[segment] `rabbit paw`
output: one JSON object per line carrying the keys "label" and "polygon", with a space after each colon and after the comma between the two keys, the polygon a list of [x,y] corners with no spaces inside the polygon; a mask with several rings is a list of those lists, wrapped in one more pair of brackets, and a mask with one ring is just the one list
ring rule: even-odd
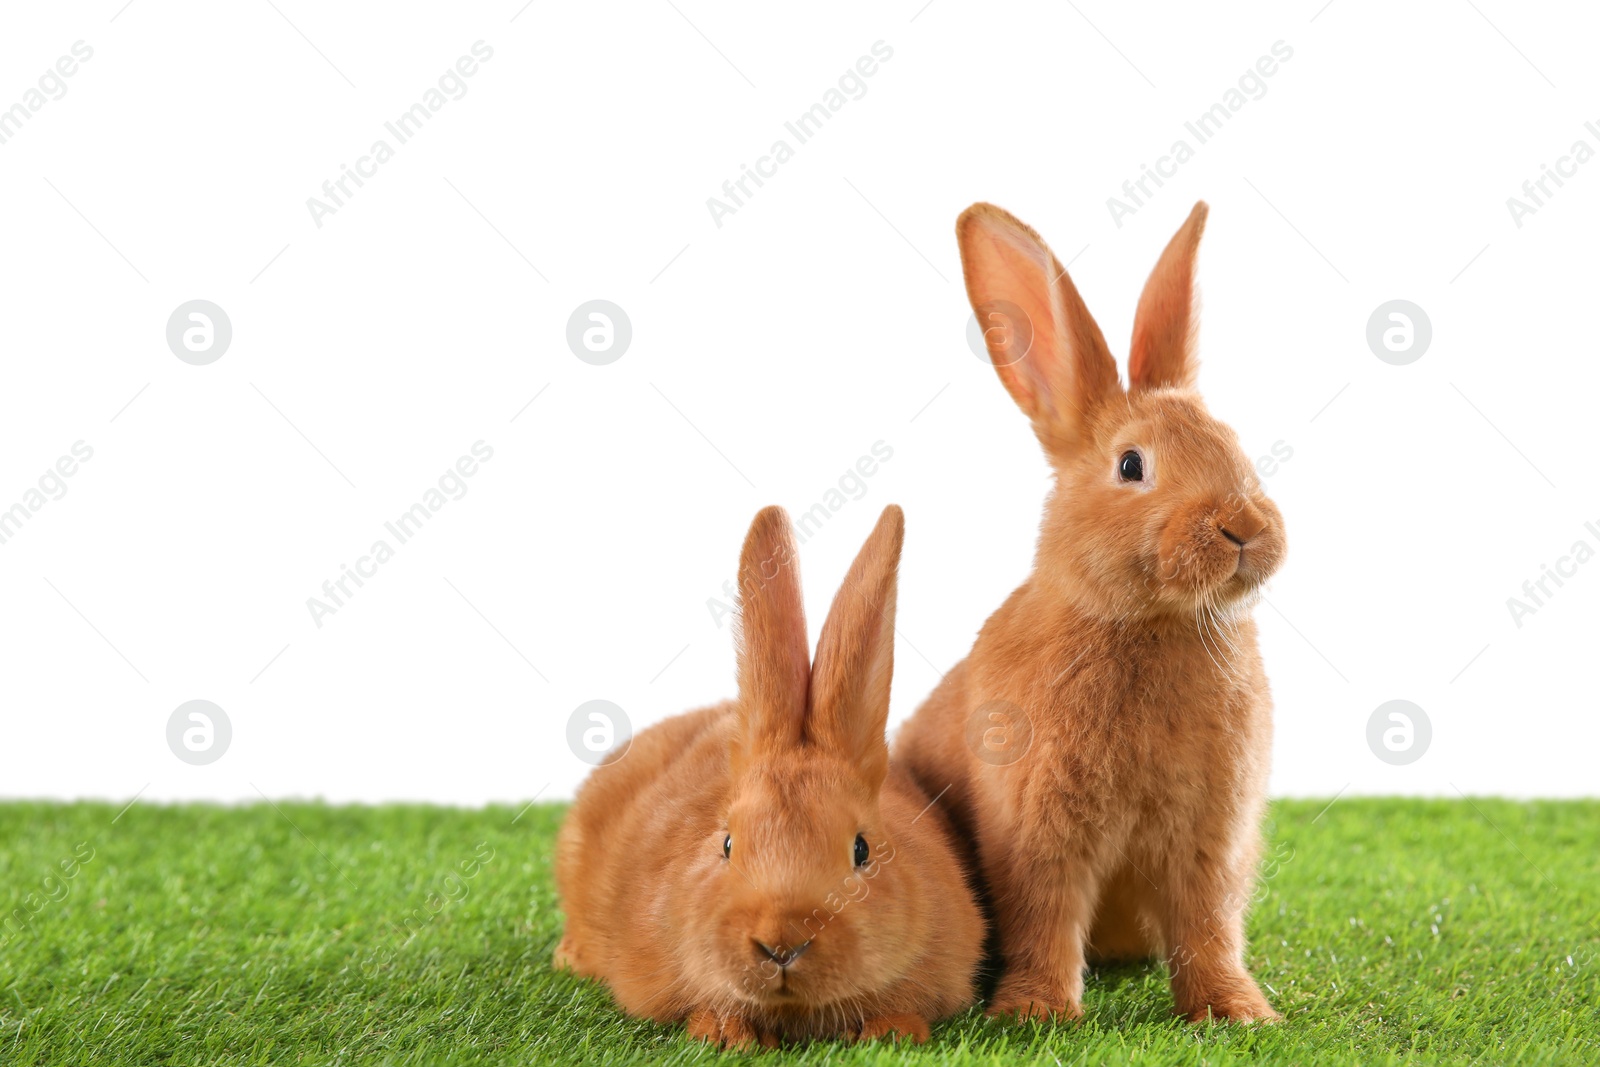
{"label": "rabbit paw", "polygon": [[566,971],[579,975],[588,975],[582,964],[582,954],[570,935],[565,935],[561,940],[554,951],[553,958],[553,968],[558,971]]}
{"label": "rabbit paw", "polygon": [[1281,1022],[1282,1018],[1263,998],[1258,997],[1251,1001],[1231,998],[1220,1004],[1209,1004],[1184,1012],[1187,1022],[1202,1023],[1209,1021],[1229,1022],[1245,1024]]}
{"label": "rabbit paw", "polygon": [[1200,1023],[1211,1021],[1244,1023],[1272,1023],[1281,1021],[1282,1016],[1273,1009],[1254,982],[1247,975],[1223,984],[1223,988],[1212,990],[1209,994],[1178,1002],[1178,1010],[1189,1022]]}
{"label": "rabbit paw", "polygon": [[687,1029],[689,1036],[723,1049],[749,1050],[759,1045],[766,1047],[776,1047],[778,1043],[775,1035],[760,1032],[752,1023],[740,1016],[732,1014],[720,1014],[710,1009],[703,1008],[692,1011],[687,1018]]}
{"label": "rabbit paw", "polygon": [[1017,1022],[1037,1021],[1042,1022],[1071,1022],[1083,1016],[1081,1005],[1064,994],[1049,995],[1003,980],[986,1012],[989,1017],[1006,1019]]}
{"label": "rabbit paw", "polygon": [[888,1038],[897,1041],[904,1040],[914,1044],[923,1044],[929,1040],[930,1032],[928,1021],[920,1015],[903,1013],[881,1015],[865,1020],[856,1038],[859,1042]]}

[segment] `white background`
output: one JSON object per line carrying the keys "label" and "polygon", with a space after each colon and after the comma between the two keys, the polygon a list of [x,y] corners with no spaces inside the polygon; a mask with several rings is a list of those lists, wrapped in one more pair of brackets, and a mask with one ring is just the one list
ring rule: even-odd
{"label": "white background", "polygon": [[[773,9],[682,0],[620,4],[328,5],[107,0],[9,9],[0,39],[0,106],[11,106],[79,39],[95,54],[0,150],[4,388],[0,393],[0,507],[10,507],[79,439],[95,454],[0,550],[1,793],[49,797],[501,801],[568,796],[587,769],[566,747],[566,718],[584,700],[615,700],[638,726],[733,693],[731,630],[711,618],[751,515],[766,503],[809,509],[880,439],[894,455],[801,551],[813,634],[848,563],[885,503],[907,508],[893,719],[907,717],[1028,569],[1048,472],[1023,418],[963,337],[968,317],[951,225],[967,203],[992,199],[1035,225],[1057,249],[1120,355],[1143,277],[1196,198],[1213,206],[1201,259],[1203,394],[1253,455],[1293,448],[1267,485],[1288,519],[1290,557],[1257,613],[1278,707],[1273,792],[1570,795],[1595,792],[1597,560],[1517,627],[1505,602],[1600,521],[1595,462],[1597,160],[1516,227],[1505,202],[1600,122],[1593,13],[1501,2],[1183,5],[986,6],[959,0]],[[495,456],[320,629],[305,605],[480,439]],[[1159,193],[1118,228],[1105,205],[1281,39],[1294,54]],[[481,39],[494,57],[320,229],[305,206]],[[758,157],[880,39],[893,58],[735,214],[715,226],[705,202]],[[1380,363],[1364,341],[1372,309],[1395,297],[1417,302],[1433,321],[1432,348],[1409,367]],[[232,347],[209,367],[180,363],[165,344],[167,316],[196,297],[218,302],[232,319]],[[172,709],[196,697],[217,702],[233,722],[232,747],[208,767],[180,763],[164,739]],[[568,315],[595,297],[626,309],[634,341],[616,364],[590,367],[565,346]],[[1395,768],[1367,750],[1367,717],[1394,697],[1422,705],[1434,729],[1424,758]]]}

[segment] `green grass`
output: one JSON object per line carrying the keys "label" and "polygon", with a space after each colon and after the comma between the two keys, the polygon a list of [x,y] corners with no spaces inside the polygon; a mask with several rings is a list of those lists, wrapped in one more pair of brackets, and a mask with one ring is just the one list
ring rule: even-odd
{"label": "green grass", "polygon": [[[0,803],[0,902],[12,917],[0,947],[0,1064],[669,1063],[741,1062],[739,1054],[714,1053],[665,1028],[621,1017],[599,986],[552,973],[547,962],[561,925],[549,870],[560,805],[466,811],[416,806],[133,806]],[[1600,802],[1344,800],[1334,803],[1278,802],[1272,812],[1269,877],[1251,919],[1250,965],[1287,1019],[1278,1027],[1187,1026],[1175,1021],[1161,966],[1135,966],[1090,975],[1083,1022],[1063,1027],[1007,1026],[972,1013],[937,1027],[932,1044],[918,1049],[827,1044],[763,1055],[755,1062],[1011,1064],[1600,1063],[1600,998],[1596,923],[1600,890]]]}

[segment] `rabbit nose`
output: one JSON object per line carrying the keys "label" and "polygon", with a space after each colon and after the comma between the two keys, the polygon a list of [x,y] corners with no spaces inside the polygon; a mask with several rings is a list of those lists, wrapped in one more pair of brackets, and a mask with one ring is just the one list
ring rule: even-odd
{"label": "rabbit nose", "polygon": [[1267,523],[1265,516],[1253,505],[1247,505],[1243,508],[1218,520],[1218,530],[1227,539],[1242,548],[1266,529]]}
{"label": "rabbit nose", "polygon": [[781,967],[787,967],[791,965],[802,956],[812,943],[808,940],[794,947],[772,947],[758,939],[752,938],[754,945],[765,957],[775,962]]}

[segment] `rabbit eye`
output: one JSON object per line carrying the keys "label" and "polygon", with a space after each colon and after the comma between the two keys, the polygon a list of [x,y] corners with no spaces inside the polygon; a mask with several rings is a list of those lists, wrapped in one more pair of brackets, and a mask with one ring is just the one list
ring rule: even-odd
{"label": "rabbit eye", "polygon": [[858,834],[855,839],[854,846],[854,864],[858,867],[864,866],[867,862],[870,855],[870,851],[867,843],[862,835]]}
{"label": "rabbit eye", "polygon": [[1119,460],[1117,468],[1119,479],[1124,482],[1141,482],[1144,477],[1144,468],[1142,456],[1136,450],[1130,450],[1123,453]]}
{"label": "rabbit eye", "polygon": [[731,835],[725,835],[725,839],[723,845],[723,850],[725,859],[731,857],[731,847],[732,843],[731,839]]}

